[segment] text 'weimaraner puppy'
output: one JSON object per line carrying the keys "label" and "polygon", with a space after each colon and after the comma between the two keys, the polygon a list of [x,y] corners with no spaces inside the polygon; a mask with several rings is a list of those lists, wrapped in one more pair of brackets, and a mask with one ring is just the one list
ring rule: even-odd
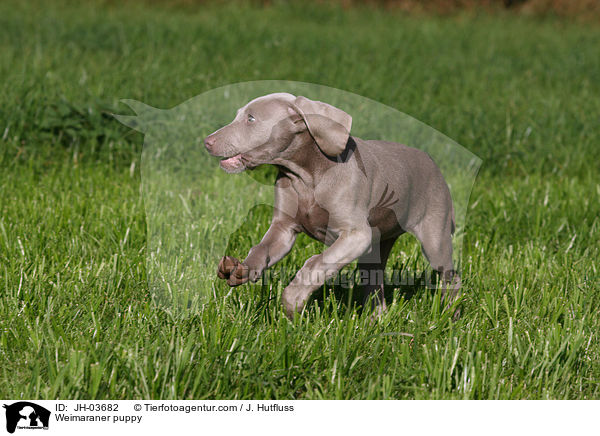
{"label": "text 'weimaraner puppy'", "polygon": [[276,93],[257,98],[239,110],[233,122],[208,136],[204,143],[211,155],[221,157],[220,167],[229,173],[236,173],[265,164],[275,165],[280,170],[275,185],[275,201],[272,222],[261,242],[252,248],[244,262],[229,256],[222,257],[218,269],[218,276],[232,286],[258,280],[265,269],[280,261],[291,249],[299,232],[303,232],[329,246],[324,252],[309,258],[283,292],[282,298],[287,316],[292,318],[295,312],[301,312],[310,296],[342,268],[357,258],[366,298],[373,295],[379,314],[385,307],[383,288],[383,274],[388,256],[396,239],[406,231],[415,235],[421,243],[423,252],[434,269],[441,273],[445,283],[454,282],[448,296],[453,300],[461,284],[453,266],[451,237],[454,230],[454,212],[449,189],[438,167],[425,152],[396,143],[374,140],[364,140],[349,135],[353,118],[345,112],[328,104],[285,93]]}

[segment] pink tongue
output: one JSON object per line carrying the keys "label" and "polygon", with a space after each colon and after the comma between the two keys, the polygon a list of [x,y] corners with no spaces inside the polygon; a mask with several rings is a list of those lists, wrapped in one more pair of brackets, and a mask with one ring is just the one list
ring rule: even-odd
{"label": "pink tongue", "polygon": [[232,169],[236,169],[242,166],[243,164],[241,159],[242,159],[240,154],[234,156],[220,161],[220,166],[225,169],[228,170]]}

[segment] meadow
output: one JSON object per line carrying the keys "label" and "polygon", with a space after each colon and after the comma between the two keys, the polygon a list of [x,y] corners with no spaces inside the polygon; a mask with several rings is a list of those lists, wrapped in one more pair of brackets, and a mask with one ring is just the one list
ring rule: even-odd
{"label": "meadow", "polygon": [[[64,0],[23,2],[0,2],[0,398],[55,399],[589,399],[600,399],[600,283],[600,189],[598,155],[600,148],[600,26],[554,17],[523,17],[508,13],[459,13],[447,16],[405,14],[400,11],[306,3],[178,5],[92,1],[82,5]],[[230,289],[218,282],[201,311],[185,318],[169,312],[152,300],[146,267],[147,223],[140,188],[140,164],[143,136],[120,124],[111,114],[132,112],[118,100],[130,97],[166,109],[215,87],[265,78],[318,83],[368,97],[417,118],[477,154],[483,161],[470,201],[463,251],[463,316],[456,322],[439,306],[439,294],[425,289],[390,289],[389,311],[375,324],[345,293],[325,288],[302,317],[291,323],[284,315],[279,300],[285,281]],[[260,239],[270,220],[269,209],[255,209],[227,250],[240,258]],[[283,264],[288,269],[298,268],[319,246],[302,237]],[[400,270],[407,259],[398,246],[388,264]],[[421,255],[409,251],[409,262]]]}

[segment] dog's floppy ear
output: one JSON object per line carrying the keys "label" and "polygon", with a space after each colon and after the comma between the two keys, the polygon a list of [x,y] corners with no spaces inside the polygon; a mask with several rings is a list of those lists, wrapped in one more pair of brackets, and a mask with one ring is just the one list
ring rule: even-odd
{"label": "dog's floppy ear", "polygon": [[298,96],[292,105],[294,110],[300,115],[307,127],[309,132],[323,153],[334,158],[343,152],[346,146],[350,133],[352,122],[352,117],[345,112],[328,104],[318,101],[314,101],[302,96]]}

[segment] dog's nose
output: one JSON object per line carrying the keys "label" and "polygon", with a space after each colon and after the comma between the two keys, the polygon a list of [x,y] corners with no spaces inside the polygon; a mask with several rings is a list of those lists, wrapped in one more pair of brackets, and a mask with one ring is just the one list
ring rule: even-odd
{"label": "dog's nose", "polygon": [[210,151],[211,151],[214,146],[215,142],[215,138],[211,136],[209,136],[205,138],[204,143],[206,148]]}

